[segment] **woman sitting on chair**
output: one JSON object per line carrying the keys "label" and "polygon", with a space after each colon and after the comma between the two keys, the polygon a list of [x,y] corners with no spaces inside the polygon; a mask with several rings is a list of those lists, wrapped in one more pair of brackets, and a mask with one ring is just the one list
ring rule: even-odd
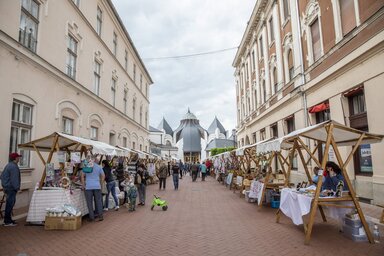
{"label": "woman sitting on chair", "polygon": [[342,190],[349,190],[341,171],[340,167],[335,163],[331,161],[328,161],[325,166],[326,175],[324,175],[324,181],[322,185],[322,190],[330,190],[335,191],[337,190],[337,186],[339,183],[339,181],[342,181],[344,185],[344,189]]}

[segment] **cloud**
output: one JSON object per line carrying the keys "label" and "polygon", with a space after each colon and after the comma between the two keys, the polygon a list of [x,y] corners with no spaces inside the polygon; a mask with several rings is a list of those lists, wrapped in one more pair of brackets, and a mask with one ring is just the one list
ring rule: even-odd
{"label": "cloud", "polygon": [[232,62],[236,53],[236,49],[215,54],[178,59],[156,60],[145,60],[150,58],[185,55],[218,50],[238,46],[241,40],[251,13],[255,4],[255,0],[181,0],[112,0],[152,78],[154,82],[150,89],[150,124],[156,128],[164,115],[173,129],[177,128],[180,120],[184,115],[189,107],[199,120],[202,126],[207,129],[216,115],[228,131],[236,127],[236,96],[233,73]]}

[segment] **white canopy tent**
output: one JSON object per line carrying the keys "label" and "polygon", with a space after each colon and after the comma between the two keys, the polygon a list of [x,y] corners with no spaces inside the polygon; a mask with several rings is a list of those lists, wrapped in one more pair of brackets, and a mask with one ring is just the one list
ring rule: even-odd
{"label": "white canopy tent", "polygon": [[333,137],[335,141],[338,146],[353,146],[359,139],[363,133],[366,133],[362,140],[360,144],[370,144],[379,142],[382,140],[383,136],[370,133],[367,133],[345,126],[333,120],[330,120],[325,122],[314,125],[294,131],[280,138],[270,141],[265,142],[258,145],[256,151],[259,154],[263,154],[268,153],[274,151],[281,151],[281,149],[289,149],[293,147],[293,142],[295,138],[302,137],[326,143],[328,134],[327,125],[333,123]]}
{"label": "white canopy tent", "polygon": [[23,148],[33,150],[37,149],[41,152],[46,152],[66,150],[71,151],[81,151],[83,146],[87,151],[92,151],[92,154],[96,154],[112,156],[128,156],[129,150],[119,148],[115,147],[103,142],[88,139],[57,132],[50,135],[24,144],[20,144],[18,148]]}

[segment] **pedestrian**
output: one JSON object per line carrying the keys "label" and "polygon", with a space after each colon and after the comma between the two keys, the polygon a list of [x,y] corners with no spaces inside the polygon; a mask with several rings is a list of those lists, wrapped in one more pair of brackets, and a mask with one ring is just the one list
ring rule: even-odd
{"label": "pedestrian", "polygon": [[191,167],[192,178],[192,182],[195,182],[197,178],[197,174],[198,172],[199,166],[194,162]]}
{"label": "pedestrian", "polygon": [[119,201],[116,194],[116,188],[115,190],[116,184],[115,179],[114,179],[110,165],[108,161],[109,160],[103,160],[102,162],[103,172],[104,170],[105,180],[106,184],[107,192],[104,205],[104,210],[107,211],[108,211],[109,207],[109,197],[111,193],[115,203],[115,205],[114,209],[117,211],[119,208]]}
{"label": "pedestrian", "polygon": [[146,190],[147,180],[149,179],[149,175],[144,165],[145,164],[139,164],[138,169],[137,167],[137,172],[135,176],[135,182],[137,186],[139,195],[139,203],[138,205],[144,206],[145,204],[146,194]]}
{"label": "pedestrian", "polygon": [[180,172],[180,179],[182,179],[184,166],[183,162],[180,160],[179,164]]}
{"label": "pedestrian", "polygon": [[197,177],[200,177],[201,172],[200,167],[200,162],[199,161],[197,162],[198,170]]}
{"label": "pedestrian", "polygon": [[205,164],[205,162],[201,162],[203,163],[199,166],[200,173],[201,171],[202,181],[205,181],[206,174],[207,170],[207,168]]}
{"label": "pedestrian", "polygon": [[207,175],[208,177],[211,173],[212,162],[208,159],[207,159],[205,163],[207,168]]}
{"label": "pedestrian", "polygon": [[168,169],[168,176],[172,175],[171,174],[170,172],[171,168],[171,165],[169,161],[168,163],[168,167],[167,165]]}
{"label": "pedestrian", "polygon": [[[96,164],[96,159],[93,155],[90,162],[93,162],[93,167],[87,168],[84,167],[81,174],[82,189],[84,189],[85,193],[86,201],[89,213],[89,217],[88,221],[92,223],[95,219],[95,215],[94,211],[96,210],[96,214],[98,215],[98,220],[102,222],[103,218],[102,202],[101,185],[103,181],[104,183],[105,177],[104,172],[100,165]],[[93,204],[95,204],[96,209],[95,210]]]}
{"label": "pedestrian", "polygon": [[179,176],[181,171],[179,165],[180,164],[174,163],[172,166],[173,181],[174,185],[174,189],[177,190],[178,190],[179,184]]}
{"label": "pedestrian", "polygon": [[124,190],[126,193],[129,200],[129,210],[127,211],[135,211],[136,202],[137,194],[137,189],[132,180],[131,180],[128,176],[126,180],[122,182],[123,187],[124,185]]}
{"label": "pedestrian", "polygon": [[16,195],[19,190],[20,192],[21,179],[20,174],[20,170],[18,166],[20,159],[21,155],[17,153],[11,153],[9,156],[9,163],[5,166],[3,171],[1,175],[1,182],[4,192],[6,196],[6,203],[4,219],[4,226],[17,226],[16,222],[12,218],[12,214],[13,208],[16,202]]}
{"label": "pedestrian", "polygon": [[158,171],[157,175],[159,179],[159,190],[161,190],[162,186],[165,191],[166,185],[166,181],[168,170],[168,169],[165,163],[163,162],[162,162]]}

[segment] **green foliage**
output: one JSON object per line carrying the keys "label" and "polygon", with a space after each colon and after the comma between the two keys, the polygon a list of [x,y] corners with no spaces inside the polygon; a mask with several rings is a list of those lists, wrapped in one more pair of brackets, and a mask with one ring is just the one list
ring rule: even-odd
{"label": "green foliage", "polygon": [[210,150],[211,154],[211,156],[217,155],[228,151],[231,151],[237,148],[233,147],[227,147],[225,148],[213,148]]}

